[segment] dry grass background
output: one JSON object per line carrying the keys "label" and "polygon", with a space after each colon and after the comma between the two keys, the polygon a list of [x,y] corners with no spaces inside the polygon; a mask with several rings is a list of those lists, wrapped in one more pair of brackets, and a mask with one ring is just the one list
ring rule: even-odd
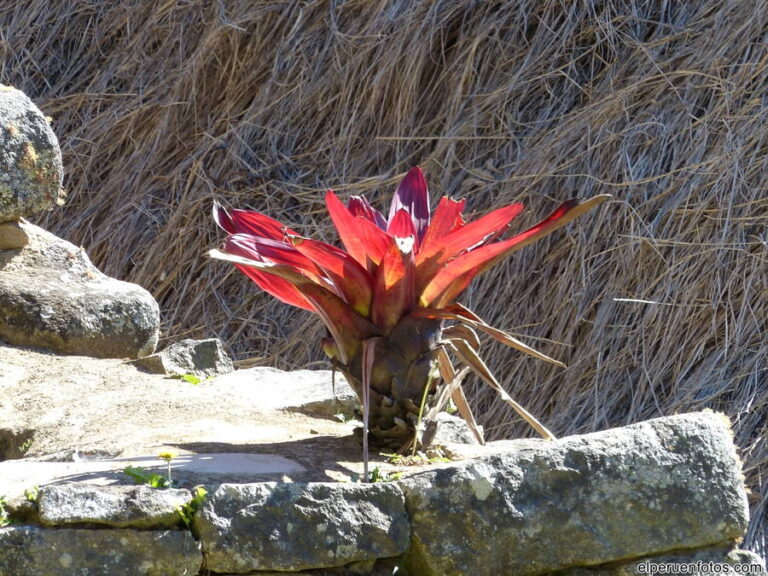
{"label": "dry grass background", "polygon": [[[23,88],[53,119],[65,158],[68,205],[38,219],[52,230],[86,247],[95,262],[109,274],[145,285],[162,304],[165,338],[220,336],[236,357],[287,368],[321,362],[319,320],[264,297],[226,264],[207,261],[203,253],[221,239],[209,217],[212,200],[262,210],[313,236],[334,240],[321,200],[324,189],[367,194],[381,206],[403,173],[417,162],[425,169],[433,194],[464,195],[475,213],[519,199],[529,206],[520,228],[570,196],[611,192],[615,200],[477,280],[465,300],[483,316],[569,364],[565,371],[489,344],[485,351],[491,365],[514,395],[558,434],[590,431],[676,412],[712,408],[731,415],[751,488],[752,523],[746,544],[765,554],[768,499],[768,347],[765,328],[768,317],[768,10],[763,2],[716,0],[686,2],[521,0],[517,1],[175,1],[17,0],[0,3],[0,81]],[[472,384],[472,398],[493,438],[530,433],[493,394]]]}

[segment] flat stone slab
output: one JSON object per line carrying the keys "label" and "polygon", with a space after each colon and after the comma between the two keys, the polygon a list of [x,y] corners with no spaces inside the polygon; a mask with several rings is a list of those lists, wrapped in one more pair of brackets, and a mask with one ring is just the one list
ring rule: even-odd
{"label": "flat stone slab", "polygon": [[[155,455],[168,451],[180,457],[190,454],[200,455],[188,479],[192,486],[206,477],[217,483],[223,481],[215,469],[207,473],[203,467],[214,458],[212,467],[231,469],[234,475],[226,480],[247,482],[279,480],[285,475],[296,481],[346,480],[361,472],[361,440],[352,433],[358,424],[333,415],[352,411],[353,395],[342,376],[337,377],[336,395],[350,402],[335,399],[330,370],[287,372],[266,368],[237,371],[226,377],[195,382],[148,373],[123,360],[58,355],[0,344],[0,496],[4,481],[20,481],[22,490],[50,478],[78,477],[101,472],[103,464],[91,464],[95,459],[119,459],[118,467],[124,466],[122,459],[147,458],[136,465],[145,466],[164,465]],[[31,468],[23,468],[23,463],[32,460],[67,461],[40,475]],[[241,468],[210,454],[251,453]],[[184,467],[174,479],[187,481]],[[312,415],[312,406],[319,408],[319,415]],[[180,459],[173,464],[178,467],[186,461]],[[72,460],[88,462],[83,467]],[[33,463],[34,470],[46,468]],[[245,474],[243,468],[258,472]]]}
{"label": "flat stone slab", "polygon": [[70,574],[94,576],[114,576],[120,574],[155,576],[187,576],[198,574],[201,564],[201,557],[198,544],[189,531],[141,531],[125,529],[48,529],[29,526],[11,526],[0,529],[0,576],[60,576]]}
{"label": "flat stone slab", "polygon": [[394,484],[297,483],[291,484],[263,483],[259,484],[223,484],[206,501],[194,520],[206,557],[206,567],[214,573],[248,573],[256,571],[297,571],[341,566],[401,555],[406,550],[409,540],[409,523],[400,488]]}
{"label": "flat stone slab", "polygon": [[[45,462],[25,460],[7,460],[0,463],[0,494],[9,497],[17,497],[32,488],[73,482],[104,486],[117,484],[134,485],[135,481],[123,472],[129,466],[140,468],[152,473],[165,474],[168,466],[154,455],[145,457],[108,459],[95,461],[60,462]],[[304,471],[304,467],[292,460],[278,455],[242,453],[211,453],[207,454],[183,454],[174,458],[172,472],[174,480],[190,486],[197,484],[216,483],[240,479],[245,481],[267,477],[284,478]],[[53,489],[47,496],[52,497],[60,493]],[[41,494],[46,496],[46,489]]]}
{"label": "flat stone slab", "polygon": [[179,510],[185,505],[191,503],[192,495],[188,490],[170,489],[155,489],[145,485],[137,486],[113,486],[103,487],[84,484],[65,484],[40,488],[37,502],[39,517],[43,524],[51,526],[60,526],[72,524],[100,524],[119,528],[162,529],[178,528],[181,520]]}
{"label": "flat stone slab", "polygon": [[[673,416],[583,436],[573,436],[554,441],[524,441],[509,444],[511,450],[440,466],[401,481],[412,526],[412,543],[406,559],[409,572],[421,576],[460,576],[537,575],[569,567],[596,565],[671,551],[720,544],[738,539],[747,531],[748,509],[740,462],[733,444],[729,423],[724,416],[709,412]],[[490,448],[467,448],[481,452]]]}

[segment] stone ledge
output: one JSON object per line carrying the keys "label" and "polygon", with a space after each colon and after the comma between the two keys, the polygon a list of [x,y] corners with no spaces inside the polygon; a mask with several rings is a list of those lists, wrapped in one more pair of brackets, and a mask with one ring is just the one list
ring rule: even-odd
{"label": "stone ledge", "polygon": [[402,481],[412,528],[412,542],[406,560],[409,571],[420,576],[495,576],[499,574],[538,575],[574,566],[586,566],[738,540],[745,533],[748,522],[748,508],[740,462],[734,446],[728,421],[716,413],[696,413],[652,420],[631,426],[549,442],[525,442],[517,448],[455,464],[444,465]]}
{"label": "stone ledge", "polygon": [[199,546],[190,533],[185,531],[140,531],[124,529],[91,530],[87,529],[43,529],[32,526],[11,526],[0,529],[0,576],[63,576],[67,574],[86,574],[90,576],[114,576],[118,574],[156,576],[186,576],[197,574],[200,569],[201,561]]}
{"label": "stone ledge", "polygon": [[49,526],[61,526],[71,524],[100,524],[123,528],[152,529],[168,529],[179,527],[181,520],[179,513],[180,508],[191,501],[192,497],[188,490],[178,489],[159,490],[144,486],[94,486],[83,484],[65,484],[45,487],[40,490],[38,500],[38,509],[41,522]]}
{"label": "stone ledge", "polygon": [[291,571],[335,567],[402,555],[407,549],[410,533],[402,492],[395,484],[365,484],[299,483],[294,484],[261,483],[241,485],[222,484],[210,497],[195,518],[194,526],[200,536],[208,570],[219,573],[248,573],[254,571]]}
{"label": "stone ledge", "polygon": [[364,485],[348,483],[277,483],[223,484],[213,488],[193,522],[200,546],[189,531],[73,528],[71,523],[89,525],[99,523],[148,528],[164,525],[176,496],[189,496],[185,491],[161,491],[140,487],[106,488],[73,484],[41,488],[35,512],[12,509],[13,520],[34,523],[37,516],[52,527],[13,525],[0,530],[0,576],[44,576],[70,573],[111,574],[121,573],[158,575],[197,574],[202,564],[215,575],[301,573],[306,576],[391,575],[399,563],[398,576],[493,576],[504,575],[612,576],[641,575],[643,562],[674,563],[705,561],[760,566],[760,558],[735,548],[747,525],[746,497],[741,470],[726,419],[714,413],[696,413],[664,418],[589,435],[568,437],[554,442],[522,440],[462,449],[472,458],[433,467],[396,482]]}

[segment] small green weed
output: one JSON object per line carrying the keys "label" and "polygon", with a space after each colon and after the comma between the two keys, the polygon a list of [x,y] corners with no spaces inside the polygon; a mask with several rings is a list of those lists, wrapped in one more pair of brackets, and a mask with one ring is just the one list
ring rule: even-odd
{"label": "small green weed", "polygon": [[[403,473],[399,472],[394,472],[390,473],[384,472],[377,466],[370,471],[368,483],[379,483],[395,481],[400,479]],[[355,483],[359,483],[363,481],[361,475],[355,474],[351,474],[351,481]]]}
{"label": "small green weed", "polygon": [[154,488],[166,488],[170,487],[168,480],[165,476],[148,472],[141,468],[130,466],[128,466],[122,471],[131,478],[138,484],[146,484]]}
{"label": "small green weed", "polygon": [[208,492],[201,486],[197,486],[194,490],[191,501],[182,505],[177,508],[179,514],[182,522],[187,528],[191,527],[192,520],[194,516],[203,505]]}
{"label": "small green weed", "polygon": [[27,501],[32,502],[36,502],[38,498],[39,492],[39,486],[34,486],[24,490],[24,495]]}
{"label": "small green weed", "polygon": [[29,438],[20,445],[19,444],[18,450],[20,454],[24,455],[27,453],[31,446],[33,441],[32,438]]}
{"label": "small green weed", "polygon": [[198,385],[212,379],[212,377],[202,378],[190,373],[185,374],[175,374],[169,377],[176,379],[182,380],[189,383],[193,385]]}
{"label": "small green weed", "polygon": [[0,496],[0,527],[4,527],[11,524],[11,519],[6,509],[6,501],[4,496]]}
{"label": "small green weed", "polygon": [[445,454],[440,447],[429,448],[426,452],[418,452],[413,455],[406,455],[394,453],[382,453],[381,455],[385,457],[390,464],[401,466],[420,466],[430,464],[446,463],[452,461]]}

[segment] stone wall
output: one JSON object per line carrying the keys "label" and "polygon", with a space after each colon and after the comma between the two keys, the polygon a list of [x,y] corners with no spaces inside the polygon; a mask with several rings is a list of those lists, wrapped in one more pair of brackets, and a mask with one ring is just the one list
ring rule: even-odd
{"label": "stone wall", "polygon": [[741,468],[726,418],[713,413],[697,413],[657,419],[623,428],[549,442],[524,440],[500,442],[456,451],[457,460],[389,482],[368,484],[319,482],[227,484],[207,487],[207,497],[195,503],[192,491],[141,486],[98,486],[67,482],[43,487],[27,498],[6,503],[9,525],[0,529],[0,576],[23,576],[144,574],[152,576],[203,574],[392,574],[416,576],[484,576],[557,574],[601,576],[644,573],[666,569],[666,573],[765,572],[759,557],[737,548],[747,526],[748,509]]}

